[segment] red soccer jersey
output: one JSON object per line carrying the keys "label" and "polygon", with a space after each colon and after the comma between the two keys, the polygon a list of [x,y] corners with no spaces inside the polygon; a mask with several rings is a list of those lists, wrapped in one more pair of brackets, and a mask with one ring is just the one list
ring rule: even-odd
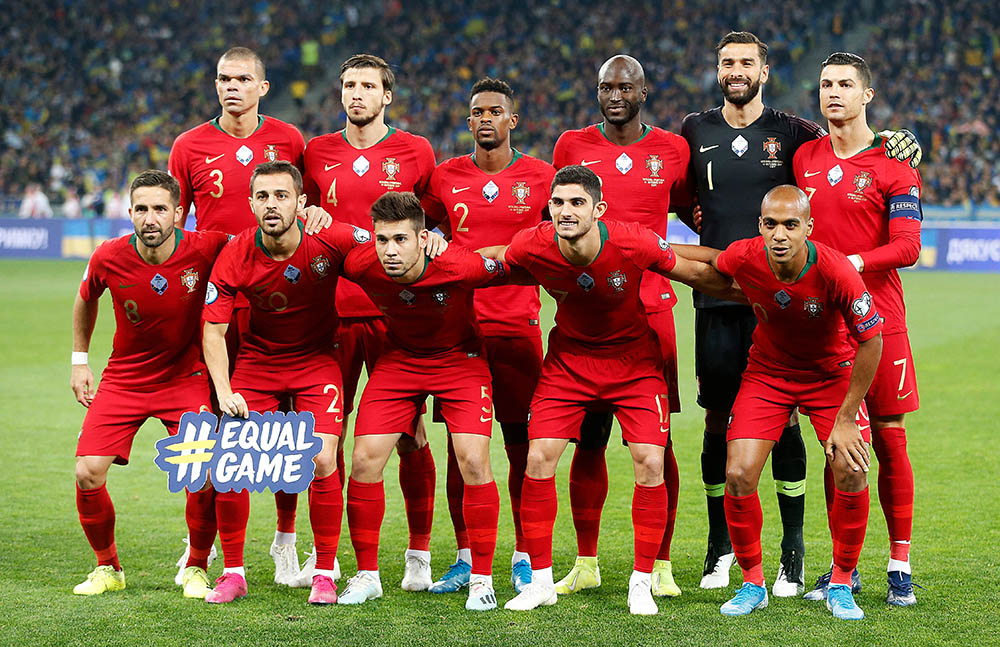
{"label": "red soccer jersey", "polygon": [[[337,220],[361,227],[367,230],[371,230],[370,207],[377,198],[388,191],[412,191],[419,197],[425,193],[436,160],[430,143],[425,138],[389,127],[389,132],[383,139],[367,149],[356,149],[347,141],[344,131],[318,136],[309,141],[305,154],[305,186],[309,204],[320,205]],[[341,317],[373,317],[381,314],[361,288],[349,281],[343,281],[337,295],[337,309]]]}
{"label": "red soccer jersey", "polygon": [[398,283],[387,276],[377,256],[374,243],[361,247],[350,254],[344,266],[344,272],[363,288],[386,318],[389,340],[397,347],[411,354],[424,356],[455,351],[482,353],[482,341],[474,310],[473,295],[475,288],[500,284],[507,280],[505,267],[501,262],[489,259],[456,245],[449,246],[446,252],[433,260],[425,259],[424,273],[413,284]]}
{"label": "red soccer jersey", "polygon": [[902,284],[896,268],[912,264],[919,253],[921,213],[919,199],[921,180],[917,171],[905,164],[886,158],[883,141],[877,137],[873,146],[847,159],[839,159],[834,153],[829,135],[802,145],[795,154],[793,165],[797,185],[809,195],[814,227],[811,239],[833,247],[846,255],[860,254],[865,263],[864,280],[885,318],[885,333],[906,332],[905,311]]}
{"label": "red soccer jersey", "polygon": [[[333,353],[334,334],[339,321],[334,300],[344,260],[350,250],[370,238],[368,232],[343,223],[333,223],[330,227],[312,235],[303,235],[299,246],[289,259],[281,261],[273,260],[264,247],[260,230],[246,230],[231,241],[216,263],[206,297],[203,320],[214,323],[229,323],[237,293],[242,293],[250,302],[249,330],[241,339],[237,362],[252,361],[271,371],[297,367],[302,359],[317,353]],[[295,223],[302,229],[301,220]]]}
{"label": "red soccer jersey", "polygon": [[249,203],[251,174],[256,166],[264,162],[282,160],[289,161],[301,169],[303,165],[304,138],[296,127],[271,117],[260,116],[260,126],[247,138],[232,137],[220,128],[218,118],[187,131],[177,137],[171,150],[168,163],[168,171],[181,185],[181,205],[186,213],[194,202],[197,230],[223,231],[233,236],[257,224]]}
{"label": "red soccer jersey", "polygon": [[[539,223],[547,206],[551,183],[555,170],[550,164],[515,151],[513,161],[499,173],[492,175],[483,172],[476,164],[472,155],[453,158],[439,165],[432,174],[429,188],[422,201],[429,220],[436,222],[449,221],[453,242],[473,250],[489,246],[508,244],[516,233]],[[490,336],[521,337],[539,335],[539,288],[532,286],[503,286],[480,290],[475,293],[475,308],[483,334]]]}
{"label": "red soccer jersey", "polygon": [[653,268],[667,273],[674,268],[676,261],[673,251],[665,241],[655,233],[636,224],[600,220],[594,225],[600,229],[602,248],[591,264],[584,266],[572,265],[558,249],[557,236],[551,222],[545,222],[517,234],[505,252],[506,260],[527,270],[558,303],[555,319],[556,329],[561,336],[598,353],[618,353],[622,346],[645,337],[650,332],[644,307],[640,298],[639,283],[644,271]]}
{"label": "red soccer jersey", "polygon": [[[627,146],[620,146],[607,139],[602,123],[563,133],[557,142],[553,154],[553,164],[558,169],[575,164],[583,165],[595,172],[602,180],[603,197],[609,206],[602,219],[636,223],[666,237],[671,193],[687,195],[687,179],[690,150],[685,140],[680,136],[656,127],[644,125],[644,135],[637,141]],[[676,296],[667,279],[651,272],[642,278],[641,297],[648,313],[671,309],[676,302]]]}
{"label": "red soccer jersey", "polygon": [[112,353],[102,377],[103,381],[131,389],[144,389],[205,369],[201,357],[200,314],[213,264],[228,240],[225,234],[218,232],[186,232],[176,228],[176,249],[166,262],[152,266],[139,256],[134,234],[110,240],[100,245],[92,255],[80,287],[80,296],[86,301],[94,301],[107,289],[111,291],[116,322]]}
{"label": "red soccer jersey", "polygon": [[882,330],[881,318],[861,278],[843,254],[825,245],[807,240],[808,260],[800,276],[793,283],[783,283],[775,277],[768,260],[763,236],[735,241],[717,257],[719,271],[735,279],[750,302],[757,320],[749,355],[750,359],[765,369],[783,375],[801,376],[807,379],[835,373],[854,358],[855,349],[848,339],[848,334],[859,342],[872,338]]}

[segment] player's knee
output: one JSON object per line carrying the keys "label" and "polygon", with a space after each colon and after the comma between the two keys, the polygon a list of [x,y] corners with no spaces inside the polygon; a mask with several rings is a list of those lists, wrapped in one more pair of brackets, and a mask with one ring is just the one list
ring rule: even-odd
{"label": "player's knee", "polygon": [[751,467],[737,460],[731,458],[727,461],[726,476],[726,489],[732,496],[748,496],[757,490],[759,477],[759,473],[755,473]]}
{"label": "player's knee", "polygon": [[862,470],[854,470],[843,460],[838,460],[832,465],[832,469],[835,486],[838,490],[845,492],[859,492],[865,488],[867,484],[867,474]]}
{"label": "player's knee", "polygon": [[466,485],[481,485],[489,482],[493,480],[490,465],[487,457],[467,457],[459,460],[462,477]]}
{"label": "player's knee", "polygon": [[554,475],[556,465],[558,461],[558,455],[554,457],[547,451],[536,444],[531,444],[528,451],[526,470],[526,475],[532,478],[548,478]]}
{"label": "player's knee", "polygon": [[663,474],[664,462],[662,454],[658,452],[645,452],[640,455],[633,456],[634,467],[636,482],[642,485],[653,486],[663,481]]}
{"label": "player's knee", "polygon": [[76,462],[75,472],[75,476],[78,487],[83,490],[95,489],[101,487],[106,481],[106,471],[95,465],[85,460],[80,460]]}
{"label": "player's knee", "polygon": [[333,473],[337,468],[337,454],[335,450],[331,452],[323,452],[315,457],[315,478],[323,478]]}

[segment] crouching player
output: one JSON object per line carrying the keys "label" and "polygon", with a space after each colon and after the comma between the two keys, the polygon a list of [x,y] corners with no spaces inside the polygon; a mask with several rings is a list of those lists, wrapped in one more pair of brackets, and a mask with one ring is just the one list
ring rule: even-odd
{"label": "crouching player", "polygon": [[[851,580],[864,541],[869,509],[868,474],[870,431],[859,428],[855,420],[880,360],[882,321],[860,276],[842,253],[808,240],[813,225],[805,192],[788,184],[770,190],[762,202],[759,229],[763,236],[736,241],[714,259],[713,264],[742,287],[757,319],[747,366],[730,418],[727,440],[726,518],[735,554],[743,573],[744,585],[720,608],[723,615],[739,616],[767,606],[768,598],[763,576],[761,542],[762,512],[757,490],[760,473],[791,412],[797,407],[810,418],[834,475],[835,491],[830,517],[834,561],[827,606],[839,619],[860,619],[865,616],[852,597]],[[857,343],[856,353],[849,336]]]}
{"label": "crouching player", "polygon": [[491,375],[483,353],[483,341],[473,307],[474,288],[506,283],[504,264],[453,245],[432,263],[427,254],[428,234],[419,200],[411,192],[386,192],[371,207],[375,243],[353,250],[345,264],[345,275],[362,287],[386,318],[389,346],[378,358],[361,399],[356,424],[351,476],[347,489],[347,518],[359,569],[340,596],[340,604],[359,604],[383,595],[378,569],[379,534],[385,511],[383,469],[401,434],[412,434],[413,422],[428,394],[439,400],[464,482],[462,510],[471,546],[471,572],[467,610],[488,610],[497,608],[491,575],[499,512],[499,495],[490,466],[489,444],[493,418]]}

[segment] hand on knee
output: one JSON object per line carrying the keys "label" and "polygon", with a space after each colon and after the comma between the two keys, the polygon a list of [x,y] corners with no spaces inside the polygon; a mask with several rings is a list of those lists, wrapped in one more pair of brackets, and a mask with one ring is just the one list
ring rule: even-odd
{"label": "hand on knee", "polygon": [[863,490],[867,487],[867,474],[863,471],[854,471],[847,465],[846,461],[840,460],[835,464],[831,465],[834,478],[835,487],[842,492],[859,492]]}

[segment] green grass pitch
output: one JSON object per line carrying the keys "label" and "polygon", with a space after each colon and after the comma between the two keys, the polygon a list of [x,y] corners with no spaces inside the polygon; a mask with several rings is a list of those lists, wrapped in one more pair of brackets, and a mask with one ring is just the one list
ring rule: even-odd
{"label": "green grass pitch", "polygon": [[[68,389],[72,301],[83,262],[1,261],[0,390],[3,394],[0,464],[6,481],[0,520],[0,644],[9,645],[342,645],[546,645],[550,644],[701,645],[887,645],[976,644],[993,642],[1000,609],[996,593],[1000,516],[997,493],[1000,458],[994,442],[1000,402],[995,374],[1000,345],[1000,275],[906,273],[910,327],[922,398],[922,410],[908,417],[909,446],[917,483],[912,560],[920,589],[916,608],[890,610],[884,603],[887,532],[873,487],[869,530],[860,566],[865,587],[858,600],[868,617],[861,623],[836,622],[819,603],[773,599],[770,607],[743,619],[725,619],[717,611],[727,592],[698,590],[707,526],[700,476],[701,412],[694,400],[692,314],[689,295],[683,285],[676,318],[683,411],[673,419],[673,434],[681,475],[681,491],[672,558],[682,597],[660,600],[658,617],[631,618],[624,600],[633,551],[629,515],[632,480],[627,451],[615,441],[608,452],[611,483],[600,546],[602,589],[562,598],[556,606],[526,613],[473,614],[464,610],[465,594],[404,593],[399,589],[406,532],[394,458],[387,468],[387,513],[383,528],[381,560],[385,597],[357,608],[314,608],[306,603],[307,591],[274,586],[268,548],[273,534],[274,504],[269,494],[254,496],[246,551],[250,597],[222,608],[183,599],[172,581],[184,534],[183,496],[167,493],[165,476],[152,463],[152,443],[164,434],[159,423],[148,423],[137,438],[131,465],[113,468],[108,485],[117,509],[117,542],[129,585],[125,591],[92,598],[73,597],[71,590],[93,566],[94,559],[78,523],[74,502],[73,451],[84,412]],[[829,564],[830,546],[823,505],[820,449],[806,426],[810,470],[806,504],[807,584]],[[444,428],[431,423],[429,431],[438,471],[437,513],[432,545],[434,574],[440,574],[455,557],[444,491]],[[501,605],[512,596],[508,567],[513,538],[505,483],[507,468],[498,429],[491,452],[503,503],[494,579]],[[556,477],[561,497],[554,552],[557,578],[571,566],[575,551],[567,494],[568,453]],[[769,469],[760,482],[764,512],[765,573],[770,581],[777,569],[779,526]],[[114,324],[109,300],[104,299],[91,354],[95,374],[109,354]],[[311,536],[305,497],[299,499],[299,549],[308,550]],[[346,575],[355,567],[345,521],[339,556]],[[543,319],[550,326],[553,304],[546,298]]]}

